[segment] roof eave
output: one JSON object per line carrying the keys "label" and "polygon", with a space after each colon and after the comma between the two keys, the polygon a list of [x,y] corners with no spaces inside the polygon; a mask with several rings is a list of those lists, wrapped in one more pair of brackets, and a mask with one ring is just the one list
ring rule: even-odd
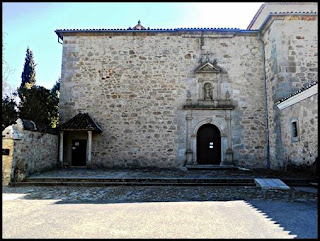
{"label": "roof eave", "polygon": [[234,28],[177,28],[173,29],[150,29],[142,30],[122,29],[59,29],[55,30],[55,32],[58,36],[60,38],[63,40],[63,34],[66,33],[72,34],[73,33],[96,33],[111,32],[109,33],[115,32],[119,33],[120,32],[131,32],[129,33],[136,32],[180,32],[187,31],[194,32],[198,31],[213,32],[231,32],[242,33],[257,32],[257,30],[238,29]]}

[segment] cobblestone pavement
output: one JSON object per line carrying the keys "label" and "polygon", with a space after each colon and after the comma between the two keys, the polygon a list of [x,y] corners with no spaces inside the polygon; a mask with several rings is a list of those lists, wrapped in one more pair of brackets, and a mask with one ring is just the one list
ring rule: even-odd
{"label": "cobblestone pavement", "polygon": [[6,200],[6,194],[16,194],[25,199],[50,199],[59,200],[56,202],[65,203],[87,202],[104,203],[135,202],[154,202],[201,201],[239,200],[275,200],[298,201],[317,200],[318,196],[317,192],[309,192],[303,191],[293,188],[289,190],[262,190],[261,188],[253,186],[193,186],[189,187],[183,186],[119,186],[97,187],[62,187],[64,186],[48,187],[34,186],[32,187],[3,187],[3,199]]}

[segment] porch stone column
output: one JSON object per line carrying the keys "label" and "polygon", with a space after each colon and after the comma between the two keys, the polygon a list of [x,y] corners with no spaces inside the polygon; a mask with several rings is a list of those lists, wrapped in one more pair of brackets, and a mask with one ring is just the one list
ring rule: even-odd
{"label": "porch stone column", "polygon": [[60,133],[60,138],[59,153],[59,167],[63,167],[63,131],[58,132]]}
{"label": "porch stone column", "polygon": [[92,144],[92,131],[88,131],[88,135],[87,148],[87,155],[86,166],[87,168],[91,168],[92,166],[91,160]]}

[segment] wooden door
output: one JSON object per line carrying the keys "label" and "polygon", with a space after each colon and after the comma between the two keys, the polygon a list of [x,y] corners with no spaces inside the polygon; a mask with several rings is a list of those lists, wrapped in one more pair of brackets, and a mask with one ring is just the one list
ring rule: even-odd
{"label": "wooden door", "polygon": [[87,141],[85,140],[72,140],[72,166],[86,166],[86,145]]}
{"label": "wooden door", "polygon": [[197,163],[201,165],[202,164],[219,165],[221,161],[221,137],[219,129],[215,126],[211,124],[205,124],[199,128],[197,135]]}

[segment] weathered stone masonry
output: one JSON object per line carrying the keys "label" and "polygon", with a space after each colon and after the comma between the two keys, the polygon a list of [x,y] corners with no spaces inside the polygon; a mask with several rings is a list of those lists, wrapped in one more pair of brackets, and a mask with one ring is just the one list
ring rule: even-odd
{"label": "weathered stone masonry", "polygon": [[17,124],[7,127],[2,133],[2,149],[9,149],[9,155],[2,155],[2,181],[3,185],[7,185],[14,181],[21,181],[33,173],[53,169],[57,167],[58,159],[58,136],[55,134],[39,131],[36,127],[30,128],[26,126],[26,122],[30,123],[32,122],[18,119]]}
{"label": "weathered stone masonry", "polygon": [[[147,30],[139,23],[132,29],[104,30],[55,30],[59,37],[63,42],[63,50],[60,107],[60,123],[64,123],[80,112],[90,114],[102,128],[103,132],[99,134],[93,132],[92,147],[92,165],[111,167],[144,167],[179,168],[197,164],[197,134],[200,127],[207,124],[215,125],[219,130],[221,141],[221,165],[230,164],[251,167],[261,167],[282,168],[287,159],[285,135],[281,132],[286,117],[282,116],[275,102],[318,79],[317,12],[300,12],[270,13],[270,6],[276,9],[277,4],[271,4],[259,10],[247,30],[231,29],[189,29]],[[64,165],[70,165],[71,140],[75,138],[86,139],[86,135],[71,132],[64,135],[65,148],[63,161]],[[291,4],[291,9],[308,8],[314,9],[316,4]],[[314,120],[318,116],[314,109],[308,117]],[[257,21],[259,29],[251,30]],[[317,152],[313,152],[312,158],[317,157]],[[281,9],[288,3],[282,3]],[[297,156],[292,159],[302,158]]]}
{"label": "weathered stone masonry", "polygon": [[[68,120],[79,112],[89,112],[105,131],[98,135],[93,135],[93,165],[112,166],[139,166],[180,167],[186,164],[186,117],[188,112],[183,110],[187,97],[187,91],[190,91],[192,101],[196,103],[199,99],[199,78],[194,71],[199,65],[199,61],[208,51],[210,61],[217,60],[217,64],[223,71],[219,77],[219,98],[224,98],[226,91],[230,93],[235,109],[231,111],[232,140],[234,151],[234,158],[240,165],[255,166],[265,166],[266,144],[263,78],[261,45],[254,31],[248,33],[211,31],[206,33],[182,31],[177,33],[163,32],[165,33],[136,32],[87,34],[81,33],[64,34],[64,38],[60,108],[61,122]],[[215,117],[217,111],[209,111],[203,115],[202,121],[209,116]]]}
{"label": "weathered stone masonry", "polygon": [[265,45],[265,51],[266,69],[269,125],[270,141],[270,157],[271,165],[276,168],[283,166],[283,161],[286,157],[282,156],[281,124],[280,113],[275,103],[280,99],[285,97],[309,83],[318,79],[318,51],[317,14],[308,15],[286,16],[276,15],[267,23],[262,32]]}
{"label": "weathered stone masonry", "polygon": [[[296,166],[310,166],[318,156],[318,133],[317,129],[318,123],[318,93],[310,97],[280,111],[281,119],[282,150],[281,150],[284,156],[284,164],[288,165],[292,164]],[[298,137],[297,141],[293,141],[292,139],[291,121],[296,119],[298,126]]]}

